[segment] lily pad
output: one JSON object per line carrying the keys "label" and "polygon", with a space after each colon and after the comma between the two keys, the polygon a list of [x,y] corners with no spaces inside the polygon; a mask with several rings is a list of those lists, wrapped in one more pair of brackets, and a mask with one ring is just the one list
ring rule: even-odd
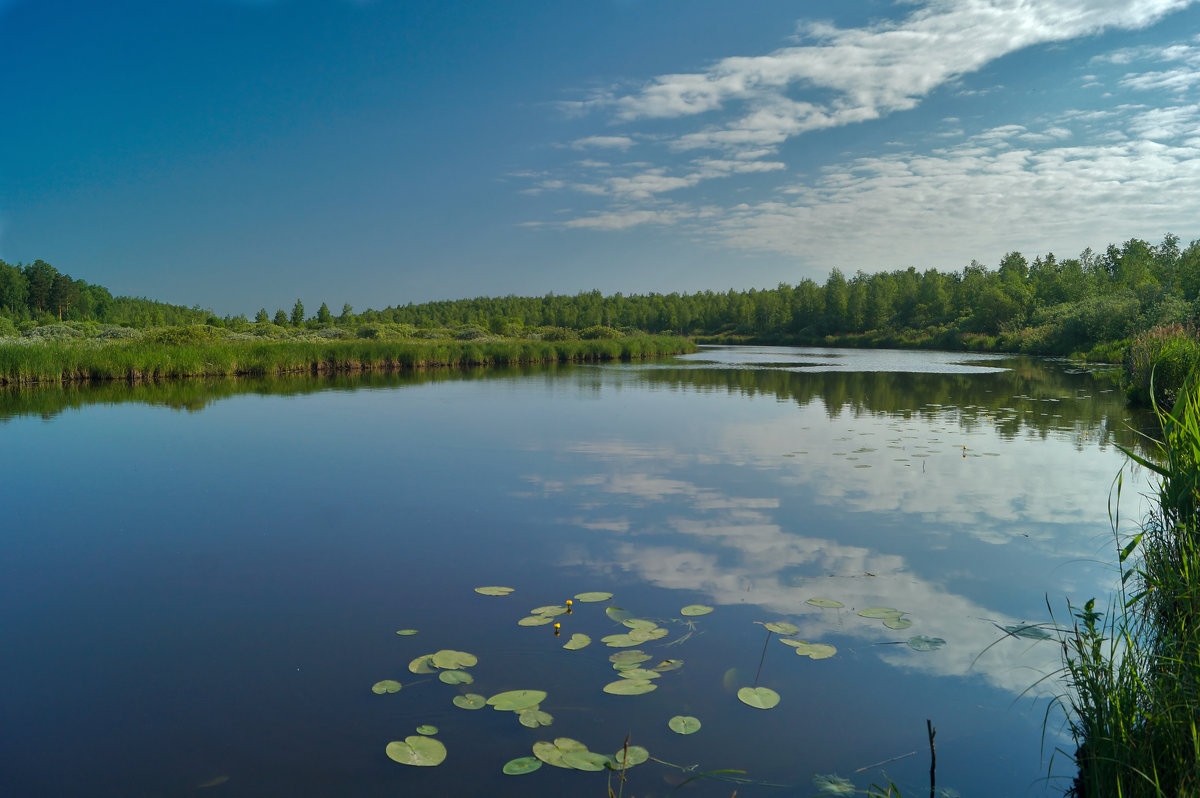
{"label": "lily pad", "polygon": [[431,660],[432,665],[440,669],[457,669],[465,667],[471,667],[477,664],[478,660],[476,656],[466,652],[451,650],[441,650],[432,655]]}
{"label": "lily pad", "polygon": [[586,745],[579,741],[572,738],[561,737],[554,739],[554,745],[562,751],[584,751],[588,750]]}
{"label": "lily pad", "polygon": [[585,750],[581,751],[575,750],[563,751],[562,761],[567,765],[577,770],[595,772],[605,770],[613,761],[609,756]]}
{"label": "lily pad", "polygon": [[553,617],[558,615],[565,614],[568,610],[567,606],[557,605],[547,605],[530,610],[530,615],[539,615]]}
{"label": "lily pad", "polygon": [[513,759],[506,763],[502,768],[502,772],[507,775],[524,775],[536,771],[542,766],[543,762],[536,757],[532,756],[526,756]]}
{"label": "lily pad", "polygon": [[457,695],[452,699],[452,703],[457,707],[463,709],[474,710],[481,709],[487,705],[487,698],[479,694],[469,693],[462,695]]}
{"label": "lily pad", "polygon": [[815,660],[827,659],[835,655],[837,651],[836,647],[827,644],[811,643],[800,640],[793,640],[781,639],[782,642],[796,649],[796,653],[801,656],[807,656]]}
{"label": "lily pad", "polygon": [[415,728],[418,734],[427,736],[435,734],[438,732],[438,727],[431,725],[425,724]]}
{"label": "lily pad", "polygon": [[1037,625],[1023,624],[1007,625],[1001,627],[1004,631],[1013,636],[1023,638],[1037,640],[1045,640],[1052,639],[1052,635],[1045,631],[1045,629]]}
{"label": "lily pad", "polygon": [[627,679],[653,679],[660,678],[662,673],[642,668],[634,668],[630,669],[621,669],[620,676]]}
{"label": "lily pad", "polygon": [[607,646],[617,648],[631,647],[639,644],[639,640],[633,640],[629,634],[615,634],[604,637],[601,639]]}
{"label": "lily pad", "polygon": [[641,746],[629,746],[617,752],[613,755],[613,759],[618,766],[626,768],[631,767],[646,762],[650,758],[648,750]]}
{"label": "lily pad", "polygon": [[661,673],[663,673],[679,669],[684,666],[684,661],[679,659],[667,659],[655,666],[652,670]]}
{"label": "lily pad", "polygon": [[908,646],[914,650],[924,652],[933,651],[939,649],[945,645],[946,641],[939,637],[931,637],[922,635],[918,635],[910,638],[907,642]]}
{"label": "lily pad", "polygon": [[752,707],[766,710],[774,707],[780,702],[780,696],[773,690],[763,687],[744,687],[738,690],[737,697],[744,703]]}
{"label": "lily pad", "polygon": [[443,683],[455,685],[460,684],[470,684],[474,682],[474,678],[470,673],[460,670],[447,670],[439,673],[438,676]]}
{"label": "lily pad", "polygon": [[647,693],[657,689],[657,686],[647,679],[624,679],[624,678],[608,684],[603,689],[604,692],[615,695],[637,695]]}
{"label": "lily pad", "polygon": [[609,607],[604,610],[607,616],[614,621],[621,622],[633,617],[632,613],[619,607]]}
{"label": "lily pad", "polygon": [[897,618],[904,614],[902,611],[894,608],[878,607],[873,607],[859,611],[858,615],[865,618],[878,619]]}
{"label": "lily pad", "polygon": [[807,604],[818,607],[827,608],[841,608],[845,606],[843,603],[835,600],[824,598],[811,598],[806,601]]}
{"label": "lily pad", "polygon": [[644,662],[652,659],[652,656],[639,650],[632,650],[628,651],[623,651],[612,654],[609,658],[610,662],[617,663]]}
{"label": "lily pad", "polygon": [[431,666],[432,660],[432,655],[423,655],[412,660],[408,666],[408,670],[415,674],[432,674],[436,670]]}
{"label": "lily pad", "polygon": [[633,630],[640,629],[651,629],[658,628],[658,624],[656,622],[644,619],[636,618],[629,618],[622,621],[622,625]]}
{"label": "lily pad", "polygon": [[547,696],[547,692],[536,690],[515,690],[500,693],[488,698],[486,703],[501,711],[517,711],[531,708],[541,703]]}
{"label": "lily pad", "polygon": [[373,685],[371,689],[373,693],[380,694],[388,694],[397,692],[402,689],[402,685],[397,681],[388,679],[377,682]]}
{"label": "lily pad", "polygon": [[565,764],[562,757],[564,752],[551,742],[540,741],[533,744],[532,749],[534,756],[540,761],[552,766],[567,769],[571,769],[569,765]]}
{"label": "lily pad", "polygon": [[594,591],[581,593],[574,596],[574,600],[585,603],[600,602],[609,600],[613,598],[613,594],[609,592]]}
{"label": "lily pad", "polygon": [[447,753],[444,745],[439,741],[433,738],[419,735],[410,735],[403,741],[393,741],[388,743],[385,750],[388,757],[399,763],[414,766],[435,766],[443,763]]}
{"label": "lily pad", "polygon": [[686,735],[694,733],[701,728],[701,723],[699,719],[693,716],[684,716],[678,715],[673,717],[668,721],[668,725],[671,730],[682,735]]}
{"label": "lily pad", "polygon": [[635,644],[663,638],[669,633],[667,629],[661,627],[647,628],[644,627],[631,630],[626,636],[635,643]]}
{"label": "lily pad", "polygon": [[914,622],[910,619],[905,617],[898,617],[896,618],[888,618],[883,621],[883,625],[889,629],[898,630],[906,629],[912,626]]}
{"label": "lily pad", "polygon": [[414,629],[400,629],[402,630],[397,630],[396,634],[402,636],[410,636],[418,634],[418,630]]}
{"label": "lily pad", "polygon": [[518,712],[518,719],[521,724],[529,728],[536,728],[551,725],[553,722],[553,716],[543,711],[536,709],[528,709]]}
{"label": "lily pad", "polygon": [[536,615],[532,615],[520,619],[517,623],[522,626],[538,626],[548,624],[553,622],[553,616]]}
{"label": "lily pad", "polygon": [[482,587],[477,587],[473,590],[481,595],[492,596],[505,596],[511,594],[514,589],[510,587],[498,586],[486,586]]}
{"label": "lily pad", "polygon": [[799,628],[793,624],[786,622],[769,622],[762,625],[767,629],[777,634],[786,635],[792,635],[799,632]]}
{"label": "lily pad", "polygon": [[705,605],[693,604],[681,608],[680,613],[681,615],[690,617],[706,615],[714,611],[713,607]]}
{"label": "lily pad", "polygon": [[591,644],[591,638],[587,635],[579,633],[574,633],[568,641],[563,646],[564,649],[571,650],[579,650]]}

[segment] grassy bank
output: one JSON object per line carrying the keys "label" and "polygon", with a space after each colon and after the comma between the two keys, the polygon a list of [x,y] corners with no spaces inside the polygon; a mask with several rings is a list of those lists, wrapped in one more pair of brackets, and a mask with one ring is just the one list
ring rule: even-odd
{"label": "grassy bank", "polygon": [[265,376],[302,373],[326,373],[547,363],[629,360],[695,351],[695,345],[686,339],[667,336],[627,336],[618,338],[554,341],[511,339],[477,341],[439,340],[205,340],[107,340],[95,339],[0,343],[0,381],[2,385],[117,380],[135,381],[224,376]]}
{"label": "grassy bank", "polygon": [[1200,795],[1200,507],[1200,391],[1194,379],[1181,392],[1171,411],[1160,411],[1163,433],[1153,461],[1127,451],[1131,458],[1158,475],[1160,482],[1153,513],[1142,523],[1140,534],[1120,546],[1121,587],[1108,615],[1097,610],[1094,600],[1072,609],[1073,626],[1063,639],[1064,662],[1068,678],[1071,728],[1078,745],[1076,757],[1080,770],[1074,791],[1079,797],[1118,796],[1125,798]]}

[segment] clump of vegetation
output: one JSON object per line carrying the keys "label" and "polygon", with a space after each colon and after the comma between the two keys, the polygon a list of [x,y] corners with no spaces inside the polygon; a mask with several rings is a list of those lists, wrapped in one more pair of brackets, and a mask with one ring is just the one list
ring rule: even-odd
{"label": "clump of vegetation", "polygon": [[1177,323],[1158,327],[1137,335],[1130,342],[1126,359],[1126,393],[1132,401],[1145,405],[1154,404],[1162,408],[1174,405],[1189,375],[1200,362],[1200,346],[1194,332]]}
{"label": "clump of vegetation", "polygon": [[1070,724],[1078,746],[1079,775],[1073,790],[1076,796],[1164,797],[1200,794],[1200,513],[1200,386],[1191,379],[1169,412],[1156,406],[1164,430],[1153,461],[1125,449],[1128,456],[1160,477],[1155,511],[1143,522],[1140,533],[1120,547],[1121,584],[1113,609],[1106,617],[1090,599],[1082,608],[1072,606],[1073,624],[1063,638],[1065,670],[1069,686]]}

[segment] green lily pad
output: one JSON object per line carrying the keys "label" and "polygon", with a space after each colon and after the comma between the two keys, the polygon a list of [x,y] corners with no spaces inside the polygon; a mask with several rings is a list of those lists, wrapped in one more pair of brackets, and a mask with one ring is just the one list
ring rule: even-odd
{"label": "green lily pad", "polygon": [[610,662],[617,663],[628,663],[633,662],[638,663],[650,660],[652,656],[639,650],[632,650],[628,651],[623,651],[612,654],[609,658]]}
{"label": "green lily pad", "polygon": [[661,673],[677,670],[684,666],[684,661],[679,659],[667,659],[655,666],[652,670]]}
{"label": "green lily pad", "polygon": [[478,594],[489,596],[505,596],[511,594],[514,589],[510,587],[496,586],[486,586],[482,587],[477,587],[474,589]]}
{"label": "green lily pad", "polygon": [[613,594],[609,592],[594,591],[581,593],[574,596],[574,600],[585,603],[600,602],[609,600],[613,598]]}
{"label": "green lily pad", "polygon": [[503,767],[502,772],[507,775],[524,775],[536,771],[542,766],[543,762],[536,757],[532,756],[526,756],[513,759],[506,763]]}
{"label": "green lily pad", "polygon": [[536,709],[527,709],[519,712],[518,717],[519,722],[523,725],[530,728],[536,728],[551,725],[553,722],[553,716],[543,711]]}
{"label": "green lily pad", "polygon": [[487,705],[487,698],[479,694],[469,693],[462,695],[457,695],[452,699],[452,703],[457,707],[462,709],[475,710],[481,709]]}
{"label": "green lily pad", "polygon": [[607,616],[614,621],[621,622],[633,617],[632,613],[618,607],[609,607],[604,610]]}
{"label": "green lily pad", "polygon": [[404,636],[410,636],[418,634],[418,630],[414,629],[401,629],[396,632],[397,635]]}
{"label": "green lily pad", "polygon": [[432,674],[436,670],[431,666],[432,662],[432,655],[423,655],[412,660],[408,666],[408,670],[415,674]]}
{"label": "green lily pad", "polygon": [[883,621],[883,625],[889,629],[898,630],[902,630],[910,627],[914,624],[911,619],[903,617],[898,617],[896,618],[888,618]]}
{"label": "green lily pad", "polygon": [[1001,627],[1004,631],[1013,636],[1023,638],[1037,640],[1045,640],[1052,639],[1052,635],[1045,631],[1045,629],[1037,625],[1023,624],[1007,625]]}
{"label": "green lily pad", "polygon": [[693,604],[681,608],[680,613],[683,616],[701,616],[706,615],[714,611],[713,607],[705,605]]}
{"label": "green lily pad", "polygon": [[797,626],[788,622],[770,622],[762,624],[766,629],[777,634],[786,635],[792,635],[798,633],[799,629]]}
{"label": "green lily pad", "polygon": [[501,711],[517,711],[531,708],[541,703],[547,696],[547,692],[536,690],[515,690],[500,693],[488,698],[486,703]]}
{"label": "green lily pad", "polygon": [[595,772],[605,770],[613,761],[609,756],[589,751],[568,750],[563,752],[562,761],[567,765],[577,770]]}
{"label": "green lily pad", "polygon": [[564,752],[551,742],[540,741],[533,744],[532,749],[534,756],[540,761],[552,766],[567,769],[571,769],[569,765],[565,764],[562,757]]}
{"label": "green lily pad", "polygon": [[651,670],[640,668],[633,668],[629,669],[624,669],[620,670],[620,677],[628,679],[653,679],[660,678],[661,673]]}
{"label": "green lily pad", "polygon": [[617,648],[631,647],[639,644],[639,641],[632,639],[629,634],[615,634],[604,637],[601,639],[607,646]]}
{"label": "green lily pad", "polygon": [[924,652],[933,651],[939,649],[945,645],[946,641],[939,637],[931,637],[922,635],[918,635],[910,638],[907,642],[908,646],[914,650]]}
{"label": "green lily pad", "polygon": [[647,693],[657,689],[657,686],[647,679],[624,679],[624,678],[608,684],[603,689],[604,692],[615,695],[637,695]]}
{"label": "green lily pad", "polygon": [[858,615],[865,618],[880,619],[897,618],[904,614],[901,610],[883,607],[873,607],[859,611]]}
{"label": "green lily pad", "polygon": [[737,691],[737,697],[744,703],[752,707],[766,710],[774,707],[779,703],[780,699],[779,694],[769,688],[761,687],[743,687]]}
{"label": "green lily pad", "polygon": [[835,600],[824,598],[811,598],[805,602],[810,605],[825,608],[841,608],[845,606],[843,603]]}
{"label": "green lily pad", "polygon": [[457,685],[458,684],[470,684],[474,682],[474,678],[470,673],[460,670],[449,670],[438,673],[439,680],[447,684]]}
{"label": "green lily pad", "polygon": [[639,629],[650,629],[657,628],[658,624],[656,622],[644,619],[636,618],[629,618],[622,621],[622,625],[634,630]]}
{"label": "green lily pad", "polygon": [[520,619],[517,623],[522,626],[538,626],[548,624],[554,621],[553,616],[532,615]]}
{"label": "green lily pad", "polygon": [[645,762],[650,758],[648,750],[641,746],[629,746],[617,752],[612,757],[616,764],[621,767],[626,768],[632,767]]}
{"label": "green lily pad", "polygon": [[568,609],[566,606],[558,605],[547,605],[530,610],[530,615],[539,615],[551,617],[567,613]]}
{"label": "green lily pad", "polygon": [[444,745],[434,738],[418,735],[407,736],[404,741],[393,741],[388,743],[385,750],[388,757],[399,763],[414,766],[436,766],[443,762],[447,753]]}
{"label": "green lily pad", "polygon": [[579,633],[574,633],[571,637],[563,646],[564,649],[571,650],[579,650],[591,644],[591,638],[587,635]]}
{"label": "green lily pad", "polygon": [[815,660],[826,659],[835,655],[837,650],[834,646],[826,644],[810,643],[800,640],[795,640],[781,639],[782,642],[796,649],[796,653],[801,656],[806,656]]}
{"label": "green lily pad", "polygon": [[451,650],[441,650],[432,655],[431,660],[432,665],[440,669],[457,669],[467,667],[471,667],[477,664],[478,660],[476,656],[466,652]]}
{"label": "green lily pad", "polygon": [[852,782],[835,774],[817,775],[813,777],[813,783],[819,795],[828,796],[853,796],[856,791]]}
{"label": "green lily pad", "polygon": [[554,739],[554,745],[562,751],[584,751],[588,750],[586,745],[579,741],[572,738],[561,737]]}
{"label": "green lily pad", "polygon": [[686,735],[694,733],[701,728],[701,721],[697,718],[693,716],[684,716],[678,715],[671,718],[668,722],[668,727],[673,731],[682,735]]}
{"label": "green lily pad", "polygon": [[669,634],[668,630],[660,627],[647,628],[643,627],[631,630],[626,636],[636,644],[649,641],[663,638]]}
{"label": "green lily pad", "polygon": [[437,727],[429,724],[425,724],[415,728],[418,734],[427,736],[435,734],[439,731]]}
{"label": "green lily pad", "polygon": [[380,694],[388,694],[397,692],[402,689],[402,685],[397,681],[388,679],[377,682],[373,685],[371,689],[373,693]]}

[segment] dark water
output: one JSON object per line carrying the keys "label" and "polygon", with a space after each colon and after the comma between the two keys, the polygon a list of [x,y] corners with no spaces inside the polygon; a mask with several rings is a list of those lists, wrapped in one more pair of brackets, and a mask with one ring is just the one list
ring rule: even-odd
{"label": "dark water", "polygon": [[[15,796],[181,796],[606,795],[606,775],[546,767],[528,776],[504,776],[499,768],[540,741],[568,736],[609,754],[629,739],[659,759],[629,770],[625,795],[660,796],[701,771],[743,769],[744,784],[707,776],[687,783],[677,795],[812,795],[817,774],[839,774],[860,789],[892,779],[906,796],[929,794],[927,718],[937,727],[937,785],[961,796],[1056,795],[1071,775],[1061,713],[1046,706],[1061,685],[1042,678],[1059,666],[1055,643],[1004,637],[998,626],[1067,616],[1065,600],[1107,595],[1113,580],[1109,487],[1125,461],[1114,443],[1134,444],[1128,412],[1110,382],[1065,363],[928,353],[779,349],[720,349],[654,364],[264,382],[224,382],[13,392],[0,396],[3,646],[0,650],[0,794]],[[600,689],[615,678],[601,636],[628,630],[603,615],[610,604],[658,622],[670,635],[638,647],[655,657],[685,660],[646,696],[613,696]],[[543,689],[552,726],[528,730],[510,712],[457,709],[453,695]],[[473,685],[454,686],[408,672],[409,660],[442,648],[477,654]],[[449,754],[439,767],[415,768],[389,761],[384,747],[432,723]],[[615,593],[609,604],[577,604],[557,639],[549,626],[517,626],[531,608],[560,602],[584,590]],[[754,622],[793,622],[804,640],[837,646],[836,656],[818,661],[794,654]],[[782,699],[767,712],[743,705],[734,694],[757,679]],[[901,632],[857,614],[870,606],[897,607],[914,624]],[[1146,475],[1126,470],[1122,514],[1135,519]],[[677,713],[701,718],[700,732],[681,737],[666,727]],[[943,638],[944,648],[921,652],[905,644],[912,635]],[[373,695],[371,685],[389,677],[405,685],[394,695]],[[678,610],[695,602],[716,610],[689,623]],[[594,638],[582,651],[560,647],[576,631]],[[507,598],[476,595],[481,585],[512,586]],[[807,605],[815,596],[840,601],[842,610]]]}

